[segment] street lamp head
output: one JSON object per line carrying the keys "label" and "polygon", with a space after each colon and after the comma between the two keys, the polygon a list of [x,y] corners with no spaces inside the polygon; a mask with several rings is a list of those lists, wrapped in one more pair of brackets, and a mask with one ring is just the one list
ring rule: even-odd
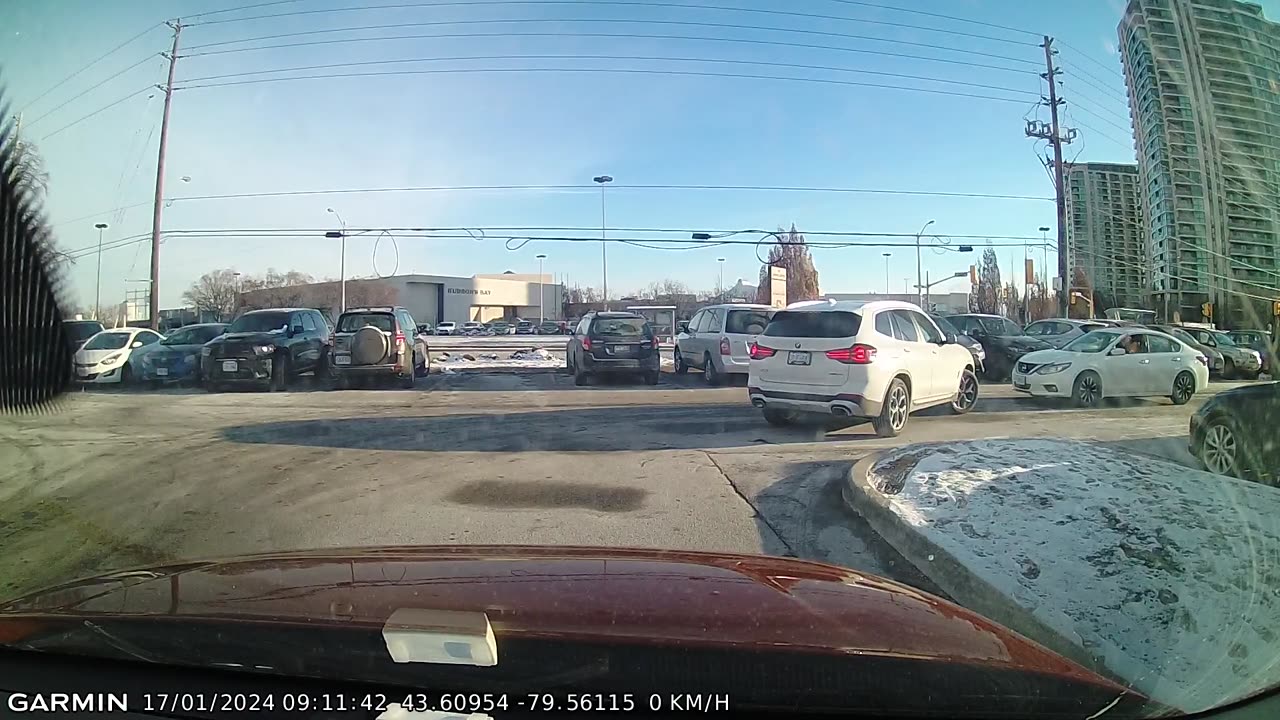
{"label": "street lamp head", "polygon": [[539,254],[534,257],[537,259],[542,260],[548,257],[544,254]]}
{"label": "street lamp head", "polygon": [[102,230],[108,228],[108,224],[106,223],[97,223],[93,226],[97,229]]}
{"label": "street lamp head", "polygon": [[708,233],[702,232],[695,232],[690,236],[694,240],[710,240],[712,236]]}
{"label": "street lamp head", "polygon": [[717,257],[717,261],[722,263],[726,261],[726,258],[720,257],[718,259]]}
{"label": "street lamp head", "polygon": [[601,175],[593,178],[593,181],[597,183],[602,184],[608,183],[613,181],[613,177],[606,175]]}
{"label": "street lamp head", "polygon": [[326,238],[337,239],[343,237],[343,233],[340,231],[328,231],[324,234]]}
{"label": "street lamp head", "polygon": [[1042,232],[1048,232],[1051,228],[1046,226],[1042,226],[1037,229]]}
{"label": "street lamp head", "polygon": [[893,253],[886,252],[882,253],[882,255],[883,257],[888,258],[892,256],[892,254]]}
{"label": "street lamp head", "polygon": [[326,207],[326,212],[331,213],[335,213],[335,211],[332,207],[328,207],[327,209]]}

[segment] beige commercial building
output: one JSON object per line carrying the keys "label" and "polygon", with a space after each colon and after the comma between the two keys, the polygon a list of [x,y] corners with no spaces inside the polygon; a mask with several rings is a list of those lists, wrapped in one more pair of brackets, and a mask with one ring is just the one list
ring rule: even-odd
{"label": "beige commercial building", "polygon": [[1130,0],[1117,31],[1135,137],[1140,191],[1156,309],[1168,312],[1180,308],[1183,320],[1199,320],[1201,302],[1215,302],[1215,323],[1248,325],[1256,321],[1254,314],[1268,305],[1263,298],[1274,297],[1280,262],[1280,26],[1265,19],[1259,5],[1229,0]]}

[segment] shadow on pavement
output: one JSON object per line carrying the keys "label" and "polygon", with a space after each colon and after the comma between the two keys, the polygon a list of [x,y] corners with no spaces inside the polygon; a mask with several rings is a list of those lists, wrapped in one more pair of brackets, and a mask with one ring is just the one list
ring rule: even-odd
{"label": "shadow on pavement", "polygon": [[1097,443],[1114,449],[1146,455],[1196,469],[1201,469],[1198,460],[1188,451],[1188,437],[1184,435],[1102,441],[1096,441]]}
{"label": "shadow on pavement", "polygon": [[620,451],[678,449],[704,449],[824,441],[855,441],[876,439],[873,433],[827,436],[828,425],[773,428],[764,421],[758,410],[740,403],[688,407],[657,406],[653,405],[438,417],[366,417],[276,422],[228,427],[221,432],[231,442],[341,448],[429,452]]}

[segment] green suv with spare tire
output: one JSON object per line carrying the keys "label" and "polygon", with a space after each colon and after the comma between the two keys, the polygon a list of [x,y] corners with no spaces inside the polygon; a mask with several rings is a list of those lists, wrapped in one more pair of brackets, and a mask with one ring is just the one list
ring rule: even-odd
{"label": "green suv with spare tire", "polygon": [[413,389],[416,377],[426,375],[429,369],[429,359],[426,337],[417,332],[417,324],[404,307],[351,308],[340,315],[335,329],[332,371],[337,388],[346,388],[361,380],[396,380],[402,388]]}

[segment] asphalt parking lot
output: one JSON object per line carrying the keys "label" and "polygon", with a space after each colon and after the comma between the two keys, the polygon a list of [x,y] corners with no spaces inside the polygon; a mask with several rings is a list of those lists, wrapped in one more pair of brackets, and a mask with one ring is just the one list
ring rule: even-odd
{"label": "asphalt parking lot", "polygon": [[[561,372],[432,374],[414,388],[331,391],[304,377],[285,393],[207,393],[195,387],[145,391],[92,389],[74,394],[51,413],[0,419],[4,466],[0,482],[0,594],[11,596],[62,578],[136,566],[274,550],[387,544],[538,543],[707,549],[800,556],[923,584],[865,524],[836,501],[834,481],[867,452],[906,443],[992,437],[1062,437],[1090,439],[1184,462],[1187,418],[1203,399],[1178,408],[1165,399],[1130,401],[1088,411],[1016,396],[1006,385],[985,385],[976,409],[961,418],[940,410],[916,414],[900,438],[878,439],[868,426],[773,428],[747,403],[744,384],[706,388],[700,375],[663,373],[659,386],[610,379],[582,388]],[[1232,385],[1214,382],[1212,392]]]}

